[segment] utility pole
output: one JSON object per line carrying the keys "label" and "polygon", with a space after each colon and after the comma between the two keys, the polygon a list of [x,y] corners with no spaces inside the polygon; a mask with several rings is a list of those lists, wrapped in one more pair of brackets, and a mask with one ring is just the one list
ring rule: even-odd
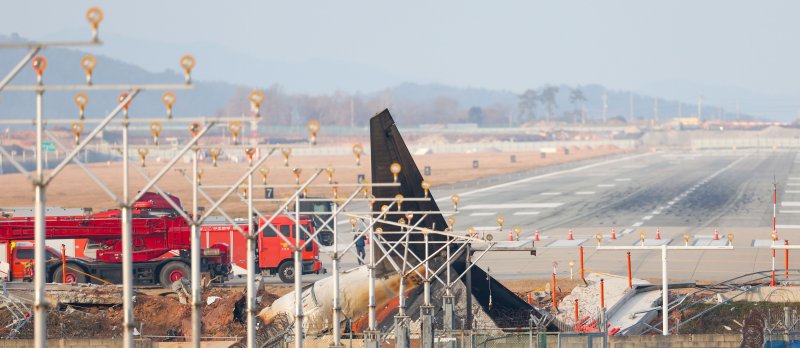
{"label": "utility pole", "polygon": [[353,128],[354,128],[354,98],[355,97],[351,96],[350,101],[350,127]]}
{"label": "utility pole", "polygon": [[736,120],[739,120],[740,118],[740,105],[738,100],[737,99],[736,106]]}
{"label": "utility pole", "polygon": [[657,123],[659,119],[658,110],[658,98],[655,98],[654,101],[654,119],[656,123]]}
{"label": "utility pole", "polygon": [[703,98],[702,94],[699,94],[698,96],[697,109],[697,117],[700,119],[702,119],[702,108]]}
{"label": "utility pole", "polygon": [[629,93],[629,120],[633,120],[634,118],[634,102],[633,95],[632,91],[630,92]]}

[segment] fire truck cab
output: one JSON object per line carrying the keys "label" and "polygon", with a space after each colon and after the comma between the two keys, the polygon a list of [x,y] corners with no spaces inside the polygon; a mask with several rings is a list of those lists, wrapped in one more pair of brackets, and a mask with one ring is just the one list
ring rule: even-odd
{"label": "fire truck cab", "polygon": [[[293,246],[278,235],[278,231],[292,244],[296,243],[295,221],[286,216],[282,215],[274,218],[270,224],[275,228],[265,227],[257,238],[256,254],[258,264],[254,266],[262,275],[277,276],[285,283],[292,283],[294,276]],[[216,243],[225,243],[231,246],[230,250],[231,262],[234,275],[243,276],[247,271],[247,239],[241,234],[237,228],[227,223],[206,225],[201,228],[201,236],[203,245],[212,245]],[[310,242],[302,249],[302,274],[317,274],[326,272],[319,259],[319,247],[316,243]],[[306,216],[300,216],[300,225],[312,234],[314,233],[314,226],[310,217]],[[299,232],[301,243],[305,243],[308,239],[308,234]],[[247,223],[237,225],[243,230],[249,233]],[[261,220],[258,226],[263,226],[267,221]]]}

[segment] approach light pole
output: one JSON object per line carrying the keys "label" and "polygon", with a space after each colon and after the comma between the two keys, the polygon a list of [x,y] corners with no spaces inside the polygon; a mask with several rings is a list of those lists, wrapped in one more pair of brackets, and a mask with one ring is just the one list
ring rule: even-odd
{"label": "approach light pole", "polygon": [[660,245],[645,245],[643,237],[641,245],[633,246],[607,246],[599,245],[602,241],[603,237],[599,233],[596,237],[598,241],[597,251],[614,251],[651,250],[661,250],[662,272],[662,335],[669,336],[669,312],[668,273],[668,251],[672,250],[679,251],[695,251],[718,250],[733,250],[732,242],[733,240],[733,234],[728,234],[728,244],[720,246],[691,246],[687,245],[675,246],[671,246],[666,244]]}

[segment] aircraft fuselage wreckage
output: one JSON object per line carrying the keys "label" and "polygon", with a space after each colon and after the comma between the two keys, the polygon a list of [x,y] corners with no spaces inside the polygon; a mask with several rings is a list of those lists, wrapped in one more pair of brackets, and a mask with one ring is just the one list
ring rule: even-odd
{"label": "aircraft fuselage wreckage", "polygon": [[[372,182],[376,184],[397,182],[399,186],[374,185],[371,192],[377,202],[371,205],[374,232],[384,245],[376,249],[375,284],[376,330],[389,331],[402,304],[399,298],[401,274],[405,274],[404,290],[406,294],[404,314],[413,321],[419,318],[425,303],[425,278],[429,279],[430,305],[436,329],[498,329],[528,327],[532,321],[547,331],[557,330],[548,313],[529,304],[520,298],[477,266],[470,266],[467,255],[473,253],[469,245],[475,238],[467,238],[463,232],[451,231],[434,198],[423,184],[424,180],[388,110],[384,110],[370,119]],[[340,272],[340,290],[341,320],[352,320],[354,331],[366,330],[370,286],[368,265]],[[302,296],[303,326],[306,335],[332,334],[333,283],[330,276],[304,289]],[[278,317],[290,318],[294,316],[295,295],[290,293],[277,300],[258,315],[265,324],[275,325]],[[399,211],[396,204],[383,203],[397,198],[399,193],[404,200]],[[444,308],[444,301],[452,301],[453,309],[449,315]],[[401,164],[400,172],[387,170],[394,164]],[[414,212],[407,215],[399,212]]]}

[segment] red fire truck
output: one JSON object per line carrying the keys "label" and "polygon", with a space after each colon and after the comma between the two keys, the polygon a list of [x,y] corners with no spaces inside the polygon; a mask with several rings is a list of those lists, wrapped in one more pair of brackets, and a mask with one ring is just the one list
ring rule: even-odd
{"label": "red fire truck", "polygon": [[[159,194],[147,192],[134,204],[132,224],[133,244],[134,277],[138,285],[169,284],[190,274],[190,226]],[[67,280],[71,282],[102,282],[121,283],[121,213],[118,208],[93,214],[66,216],[50,216],[46,218],[46,235],[48,239],[71,240],[84,241],[95,248],[85,253],[95,258],[69,257],[67,261]],[[201,227],[202,248],[202,272],[218,283],[225,281],[232,272],[232,264],[236,265],[234,274],[243,274],[246,270],[246,240],[232,225],[216,224]],[[0,218],[0,245],[5,244],[0,253],[0,276],[13,280],[30,278],[32,274],[34,219],[28,216]],[[270,228],[266,228],[258,237],[258,267],[262,274],[277,275],[285,282],[291,282],[294,274],[293,256],[290,246]],[[325,272],[319,261],[319,247],[314,243],[310,243],[303,251],[303,274]],[[61,253],[57,250],[47,246],[47,282],[62,281]],[[284,216],[277,216],[271,224],[287,236],[290,241],[294,241],[294,222]],[[304,215],[299,222],[313,233],[313,226]],[[174,196],[169,197],[180,206],[180,199]],[[242,229],[248,231],[247,224],[242,224]],[[308,237],[301,233],[301,237],[304,241]],[[7,270],[2,269],[5,261]]]}
{"label": "red fire truck", "polygon": [[[263,276],[278,276],[283,282],[291,283],[294,278],[293,247],[279,236],[275,230],[279,231],[294,245],[296,232],[294,221],[286,216],[282,215],[274,218],[271,223],[276,229],[264,228],[258,237],[256,249],[257,269]],[[240,276],[245,275],[248,266],[246,260],[247,251],[246,238],[235,227],[228,224],[210,224],[202,227],[201,232],[202,242],[204,246],[224,243],[230,246],[230,254],[233,274]],[[324,273],[319,257],[320,252],[317,243],[307,243],[302,252],[303,268],[303,274]],[[307,216],[300,216],[300,224],[311,233],[314,234],[314,226],[311,219]],[[300,237],[302,242],[308,241],[308,235],[301,230]],[[250,232],[245,222],[238,226],[246,232]],[[259,226],[263,226],[266,220],[260,220]]]}
{"label": "red fire truck", "polygon": [[[146,193],[133,205],[132,218],[134,277],[136,285],[168,284],[190,274],[190,227],[164,199],[155,193]],[[47,239],[85,239],[101,244],[94,259],[71,257],[67,259],[67,281],[97,283],[102,282],[121,283],[122,244],[121,239],[121,213],[118,208],[90,215],[47,217],[45,222]],[[22,243],[16,248],[16,242],[34,240],[34,217],[9,217],[0,219],[0,240],[6,244],[6,255],[10,270],[8,277],[14,280],[20,273],[18,268],[23,267],[31,268],[33,260],[29,257],[33,247]],[[218,243],[202,249],[201,271],[216,282],[225,281],[230,273],[229,245]],[[59,252],[49,249],[51,257],[47,258],[47,282],[61,281],[62,263]],[[177,255],[162,256],[174,250],[178,251]],[[180,199],[171,196],[175,202],[180,203]]]}

